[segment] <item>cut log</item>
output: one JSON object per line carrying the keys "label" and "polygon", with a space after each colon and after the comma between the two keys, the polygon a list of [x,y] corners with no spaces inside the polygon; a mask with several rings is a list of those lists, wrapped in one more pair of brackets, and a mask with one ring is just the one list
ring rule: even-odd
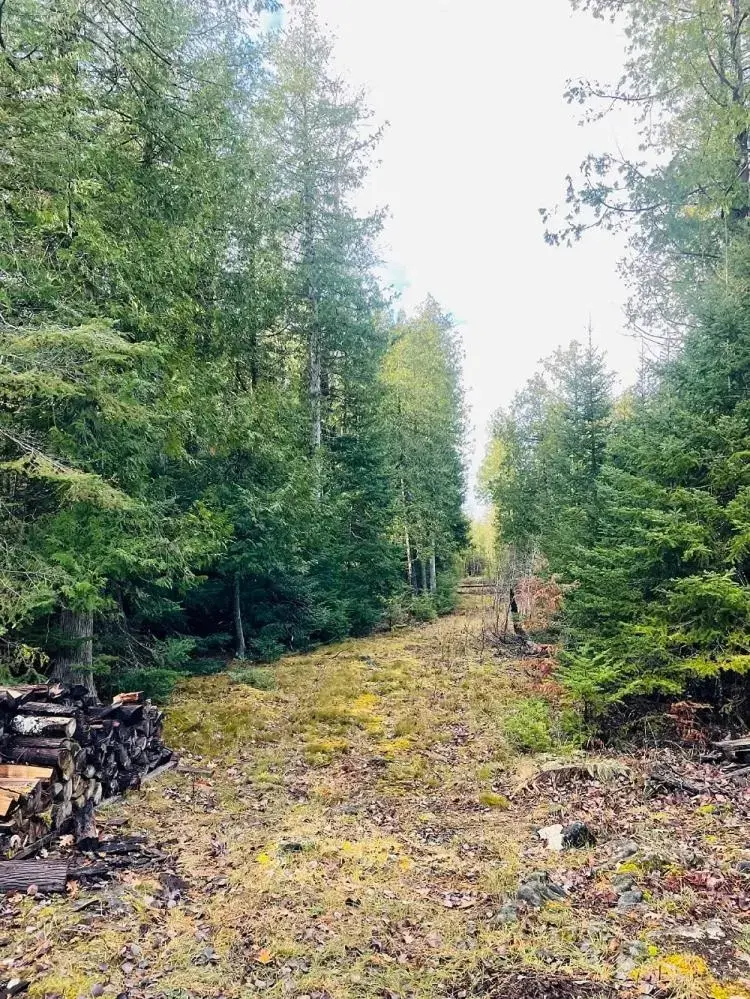
{"label": "cut log", "polygon": [[31,700],[21,705],[16,709],[20,714],[27,715],[58,716],[70,716],[71,712],[71,705],[63,703],[50,703],[43,701]]}
{"label": "cut log", "polygon": [[135,725],[141,722],[144,716],[144,705],[138,704],[123,704],[118,707],[117,716],[120,721],[128,725]]}
{"label": "cut log", "polygon": [[28,795],[41,786],[40,782],[36,780],[31,780],[19,778],[0,778],[0,789],[10,791],[17,792],[23,795]]}
{"label": "cut log", "polygon": [[0,790],[0,818],[5,819],[13,812],[16,807],[18,799],[18,795],[15,792]]}
{"label": "cut log", "polygon": [[24,745],[19,738],[5,750],[5,756],[18,763],[40,765],[56,768],[61,776],[66,779],[71,777],[74,771],[74,761],[72,751],[60,743],[53,743],[49,746],[39,745]]}
{"label": "cut log", "polygon": [[57,829],[61,829],[73,814],[73,806],[71,800],[62,800],[54,805],[51,813],[53,826]]}
{"label": "cut log", "polygon": [[113,699],[112,703],[113,705],[136,704],[140,703],[143,691],[137,691],[135,692],[124,692],[116,695]]}
{"label": "cut log", "polygon": [[750,736],[737,739],[729,740],[713,743],[714,746],[721,751],[726,759],[733,761],[739,759],[743,761],[750,756]]}
{"label": "cut log", "polygon": [[64,861],[49,861],[14,860],[0,862],[0,892],[26,892],[33,884],[42,892],[48,893],[65,891],[68,878],[68,863]]}
{"label": "cut log", "polygon": [[22,736],[34,736],[72,738],[76,729],[76,721],[73,717],[63,716],[17,715],[10,721],[10,730]]}
{"label": "cut log", "polygon": [[163,714],[138,692],[126,693],[103,708],[81,682],[77,685],[21,685],[0,688],[0,757],[7,761],[0,764],[0,856],[30,856],[54,830],[75,827],[79,840],[90,848],[96,841],[93,810],[98,803],[140,785],[142,781],[161,772],[161,765],[173,759],[161,740]]}
{"label": "cut log", "polygon": [[76,842],[80,850],[85,851],[98,848],[98,833],[95,822],[95,807],[93,799],[88,799],[78,810],[74,816],[75,834]]}
{"label": "cut log", "polygon": [[52,779],[54,772],[52,768],[20,765],[16,764],[0,764],[0,778],[10,778],[33,779],[44,781],[48,781]]}
{"label": "cut log", "polygon": [[54,802],[70,801],[72,797],[73,782],[71,778],[66,780],[56,781],[51,787],[52,797]]}

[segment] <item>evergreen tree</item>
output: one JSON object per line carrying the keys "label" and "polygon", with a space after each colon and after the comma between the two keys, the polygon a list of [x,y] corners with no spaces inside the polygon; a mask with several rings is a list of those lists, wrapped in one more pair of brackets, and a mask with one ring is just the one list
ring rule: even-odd
{"label": "evergreen tree", "polygon": [[413,320],[402,319],[395,327],[383,370],[387,396],[391,461],[398,504],[398,536],[403,548],[405,577],[414,593],[436,594],[440,571],[451,572],[455,553],[467,544],[468,528],[462,510],[464,495],[464,448],[465,417],[460,378],[460,353],[456,334],[450,318],[442,313],[437,303],[430,297]]}
{"label": "evergreen tree", "polygon": [[[331,43],[317,27],[311,2],[295,4],[285,27],[263,38],[242,3],[175,0],[171,3],[19,3],[3,7],[0,40],[3,189],[0,210],[0,503],[4,519],[0,549],[0,629],[10,669],[33,667],[90,684],[95,673],[162,692],[192,656],[228,651],[259,658],[373,627],[401,586],[394,526],[403,495],[392,465],[394,429],[386,377],[390,332],[384,324],[372,245],[381,218],[360,217],[353,205],[379,135],[362,100],[331,70]],[[448,452],[450,495],[427,525],[422,545],[433,575],[456,541],[439,550],[443,536],[460,534],[461,461]],[[458,406],[458,371],[453,365],[450,402]],[[417,379],[421,358],[413,353],[409,378]]]}

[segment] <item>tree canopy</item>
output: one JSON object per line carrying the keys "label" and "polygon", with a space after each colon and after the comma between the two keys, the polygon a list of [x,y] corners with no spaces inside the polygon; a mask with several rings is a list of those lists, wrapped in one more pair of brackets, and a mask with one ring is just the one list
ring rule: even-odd
{"label": "tree canopy", "polygon": [[[330,40],[317,24],[311,0],[295,3],[275,28],[260,20],[279,4],[205,0],[93,0],[89,3],[20,0],[0,7],[0,379],[0,638],[6,671],[73,675],[90,685],[131,683],[161,691],[182,668],[212,668],[230,653],[262,659],[377,626],[397,606],[450,604],[452,558],[463,539],[463,423],[458,350],[449,321],[431,301],[414,320],[396,319],[374,275],[381,215],[362,216],[356,204],[380,136],[363,97],[334,72]],[[421,434],[447,466],[426,483]],[[424,579],[409,577],[416,559],[427,569]],[[414,535],[413,547],[402,544],[406,528]]]}
{"label": "tree canopy", "polygon": [[633,237],[628,267],[638,305],[636,326],[643,339],[643,368],[637,385],[616,395],[605,359],[591,344],[560,351],[495,420],[485,481],[496,508],[501,542],[541,553],[566,593],[562,618],[562,677],[583,699],[591,716],[633,696],[693,694],[720,697],[739,689],[750,665],[748,546],[750,427],[750,355],[748,351],[750,272],[747,58],[750,8],[741,1],[689,0],[678,5],[666,0],[573,0],[572,6],[623,25],[629,45],[624,78],[612,86],[586,80],[571,84],[567,95],[594,117],[623,102],[633,108],[642,139],[638,161],[619,154],[593,154],[583,165],[578,183],[570,178],[566,211],[545,214],[550,242],[581,238],[591,226],[625,226]]}

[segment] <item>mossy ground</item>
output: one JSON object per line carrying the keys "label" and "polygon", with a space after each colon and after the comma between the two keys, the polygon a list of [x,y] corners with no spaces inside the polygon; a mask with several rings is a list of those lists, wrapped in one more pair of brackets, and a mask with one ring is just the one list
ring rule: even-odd
{"label": "mossy ground", "polygon": [[[689,879],[653,896],[655,918],[618,915],[607,895],[617,864],[598,868],[591,850],[547,856],[534,830],[570,815],[576,795],[528,788],[541,759],[517,751],[520,715],[534,703],[529,733],[548,750],[556,732],[532,735],[539,728],[538,685],[522,664],[495,659],[480,638],[482,612],[476,602],[454,616],[411,629],[347,642],[304,657],[290,657],[275,667],[273,689],[258,689],[223,675],[189,681],[169,709],[168,739],[195,767],[212,768],[212,776],[168,773],[107,814],[128,819],[128,832],[143,832],[175,861],[159,874],[126,873],[101,893],[75,888],[62,899],[15,898],[6,905],[2,952],[10,977],[29,977],[31,998],[104,995],[170,999],[272,997],[434,997],[478,963],[504,961],[539,969],[561,968],[647,995],[653,981],[668,984],[672,994],[720,999],[750,995],[734,970],[723,979],[687,942],[667,950],[648,941],[660,921],[681,922],[667,907],[691,911]],[[570,901],[547,906],[508,926],[497,915],[522,873],[544,866],[571,886]],[[690,808],[706,836],[721,840],[721,810]],[[601,824],[609,836],[617,831],[610,788],[601,785]],[[652,805],[636,814],[657,832],[664,827]],[[637,942],[644,944],[633,969],[622,962]],[[635,875],[654,877],[635,861]]]}

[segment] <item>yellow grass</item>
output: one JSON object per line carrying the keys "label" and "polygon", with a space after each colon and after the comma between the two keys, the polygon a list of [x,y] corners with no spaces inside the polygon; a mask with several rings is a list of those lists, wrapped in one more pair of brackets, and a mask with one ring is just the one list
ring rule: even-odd
{"label": "yellow grass", "polygon": [[[502,954],[539,969],[555,960],[595,977],[612,977],[611,938],[585,926],[569,903],[555,905],[520,925],[504,925],[496,915],[524,871],[524,855],[544,817],[513,800],[513,788],[535,769],[511,750],[503,734],[503,718],[528,695],[528,680],[516,664],[494,660],[479,638],[480,610],[469,607],[464,613],[417,628],[345,642],[310,655],[286,658],[275,668],[276,688],[263,692],[221,676],[191,680],[180,689],[168,713],[167,739],[195,766],[215,768],[211,777],[167,773],[112,813],[130,818],[130,832],[144,832],[175,860],[168,868],[186,880],[189,890],[166,909],[159,872],[124,874],[94,908],[75,911],[85,893],[40,904],[23,898],[13,937],[3,955],[46,938],[55,945],[32,975],[31,998],[86,996],[97,982],[113,997],[123,991],[166,999],[308,996],[316,992],[338,999],[394,995],[430,999],[467,967]],[[140,949],[138,959],[127,957],[132,943]]]}

